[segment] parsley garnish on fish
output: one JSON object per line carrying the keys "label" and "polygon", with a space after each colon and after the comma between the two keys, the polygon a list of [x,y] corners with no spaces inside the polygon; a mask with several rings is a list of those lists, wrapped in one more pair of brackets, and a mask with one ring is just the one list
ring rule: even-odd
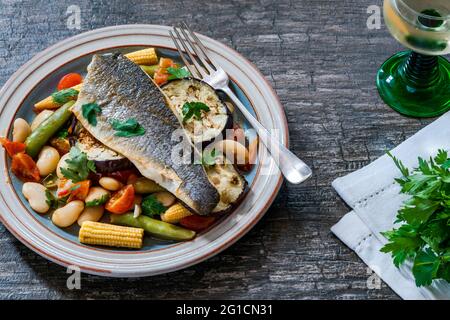
{"label": "parsley garnish on fish", "polygon": [[201,111],[209,112],[210,108],[205,104],[201,102],[186,102],[183,106],[182,108],[183,122],[185,122],[191,118],[193,117],[198,120],[201,120]]}
{"label": "parsley garnish on fish", "polygon": [[82,105],[82,113],[83,117],[87,120],[90,125],[96,126],[97,124],[97,115],[101,113],[101,108],[95,103],[88,103]]}
{"label": "parsley garnish on fish", "polygon": [[71,156],[66,160],[67,168],[61,167],[61,172],[63,176],[70,180],[74,183],[80,182],[86,180],[88,177],[90,172],[96,173],[95,163],[91,160],[88,160],[86,153],[82,152],[78,147],[72,147],[69,154]]}
{"label": "parsley garnish on fish", "polygon": [[216,150],[215,148],[210,151],[212,152],[207,152],[207,150],[204,151],[202,157],[202,165],[212,166],[215,165],[216,161],[215,162],[217,154],[216,155]]}
{"label": "parsley garnish on fish", "polygon": [[142,213],[147,216],[152,217],[156,215],[159,215],[163,213],[167,210],[157,199],[155,195],[149,195],[143,199],[141,207],[142,207]]}
{"label": "parsley garnish on fish", "polygon": [[403,163],[388,152],[388,155],[392,158],[402,174],[401,178],[395,180],[401,187],[401,193],[412,196],[409,200],[405,201],[403,207],[398,211],[396,223],[404,223],[398,228],[382,233],[389,241],[380,251],[392,254],[394,264],[398,267],[408,259],[413,261],[412,271],[417,286],[428,286],[436,279],[443,279],[450,283],[450,161],[447,151],[439,150],[437,155],[427,161],[418,157],[419,166],[410,172]]}
{"label": "parsley garnish on fish", "polygon": [[121,121],[114,119],[113,118],[110,122],[113,129],[117,131],[114,136],[123,137],[131,137],[143,135],[145,134],[145,129],[134,119],[129,119],[125,121]]}
{"label": "parsley garnish on fish", "polygon": [[170,67],[166,69],[169,74],[168,80],[181,79],[187,78],[191,76],[191,75],[189,71],[183,68],[178,68]]}
{"label": "parsley garnish on fish", "polygon": [[79,92],[76,90],[72,88],[67,88],[69,89],[64,89],[53,93],[52,96],[53,101],[56,103],[60,104],[64,104],[71,100],[75,99],[77,96]]}

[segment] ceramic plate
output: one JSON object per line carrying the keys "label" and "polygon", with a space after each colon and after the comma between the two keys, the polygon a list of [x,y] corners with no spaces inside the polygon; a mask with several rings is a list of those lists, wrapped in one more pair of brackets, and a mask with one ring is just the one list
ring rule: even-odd
{"label": "ceramic plate", "polygon": [[[276,166],[264,152],[259,152],[257,163],[251,172],[245,176],[251,189],[239,206],[208,230],[198,235],[193,241],[178,243],[159,240],[147,237],[144,247],[137,251],[87,246],[79,243],[77,237],[77,227],[61,229],[53,225],[48,215],[40,215],[31,210],[21,193],[22,183],[11,174],[9,168],[10,163],[3,149],[0,150],[0,166],[5,174],[0,176],[0,217],[7,229],[32,250],[50,260],[64,266],[74,265],[79,267],[83,272],[112,277],[136,277],[166,273],[196,264],[220,252],[235,242],[254,226],[271,204],[281,185],[282,178]],[[52,93],[60,77],[69,72],[85,73],[93,53],[118,51],[129,52],[148,46],[156,47],[159,54],[177,59],[177,54],[168,33],[169,27],[150,25],[126,25],[111,27],[90,31],[65,40],[38,54],[16,72],[6,83],[0,92],[0,127],[3,134],[10,133],[13,120],[18,116],[30,120],[35,116],[32,109],[33,103]],[[274,91],[254,65],[232,49],[210,38],[199,35],[216,60],[227,72],[232,80],[232,87],[249,111],[253,113],[266,128],[277,129],[280,133],[280,139],[286,146],[288,139],[287,122],[281,105]],[[266,165],[262,171],[262,163]],[[233,116],[239,117],[239,112]]]}

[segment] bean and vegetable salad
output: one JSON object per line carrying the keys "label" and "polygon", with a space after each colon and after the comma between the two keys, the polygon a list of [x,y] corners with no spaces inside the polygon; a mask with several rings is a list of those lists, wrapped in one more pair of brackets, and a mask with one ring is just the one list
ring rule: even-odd
{"label": "bean and vegetable salad", "polygon": [[[86,140],[71,109],[75,103],[83,84],[83,76],[77,73],[69,73],[61,78],[52,95],[34,104],[35,118],[29,123],[20,117],[14,120],[11,138],[1,137],[0,141],[10,159],[10,168],[13,174],[23,182],[22,192],[29,205],[36,213],[49,216],[54,225],[60,228],[66,228],[79,224],[79,241],[83,244],[141,249],[145,235],[175,241],[185,241],[193,239],[197,233],[209,228],[217,219],[219,215],[200,216],[194,213],[172,194],[153,181],[145,177],[121,155],[114,154],[114,165],[107,161],[95,161],[79,142]],[[125,54],[128,59],[137,64],[160,87],[174,80],[178,81],[190,77],[189,72],[171,59],[163,57],[158,57],[153,47]],[[185,120],[198,121],[209,111],[208,107],[199,103],[186,103],[183,107]],[[140,134],[143,129],[136,123],[118,121],[112,124],[117,136],[126,137]],[[83,116],[91,123],[96,123],[96,117],[102,109],[95,104],[83,106]],[[216,149],[209,153],[210,161],[204,165],[213,170]],[[246,158],[253,157],[244,146],[240,151]],[[240,168],[244,172],[250,169],[247,163]],[[223,143],[216,148],[224,148],[228,143]],[[237,134],[242,129],[235,127]]]}

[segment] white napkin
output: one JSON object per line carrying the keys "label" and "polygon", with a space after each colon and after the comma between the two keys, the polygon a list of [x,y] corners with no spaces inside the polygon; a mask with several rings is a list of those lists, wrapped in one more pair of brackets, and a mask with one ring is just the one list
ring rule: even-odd
{"label": "white napkin", "polygon": [[[399,194],[400,188],[393,179],[401,176],[397,168],[388,156],[384,155],[369,165],[344,177],[336,179],[332,185],[343,199],[353,210],[342,218],[331,230],[340,239],[349,247],[401,297],[405,299],[450,299],[450,285],[444,281],[434,281],[431,286],[416,288],[410,265],[405,264],[398,270],[393,264],[390,254],[381,253],[379,249],[388,241],[379,233],[392,229],[399,208],[407,196]],[[450,150],[450,111],[423,129],[391,151],[393,155],[400,159],[408,168],[417,167],[417,160],[419,156],[426,159],[436,154],[438,149]]]}

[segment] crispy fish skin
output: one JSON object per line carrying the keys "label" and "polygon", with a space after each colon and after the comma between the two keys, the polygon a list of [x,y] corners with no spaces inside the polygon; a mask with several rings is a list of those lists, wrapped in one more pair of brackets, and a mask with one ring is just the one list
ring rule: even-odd
{"label": "crispy fish skin", "polygon": [[[138,66],[120,54],[108,56],[95,55],[88,68],[88,74],[85,79],[76,103],[72,108],[73,112],[85,128],[98,140],[113,150],[127,157],[145,177],[153,180],[172,193],[198,214],[207,215],[212,211],[219,201],[219,194],[209,181],[202,165],[191,163],[187,164],[172,160],[172,151],[180,142],[171,140],[173,132],[182,128],[181,124],[171,109],[166,104],[165,96],[161,91]],[[132,137],[117,137],[110,123],[111,119],[123,121],[135,118],[146,131],[144,135]],[[82,114],[82,104],[96,102],[101,108],[101,112],[97,117],[97,126],[91,126]]]}

